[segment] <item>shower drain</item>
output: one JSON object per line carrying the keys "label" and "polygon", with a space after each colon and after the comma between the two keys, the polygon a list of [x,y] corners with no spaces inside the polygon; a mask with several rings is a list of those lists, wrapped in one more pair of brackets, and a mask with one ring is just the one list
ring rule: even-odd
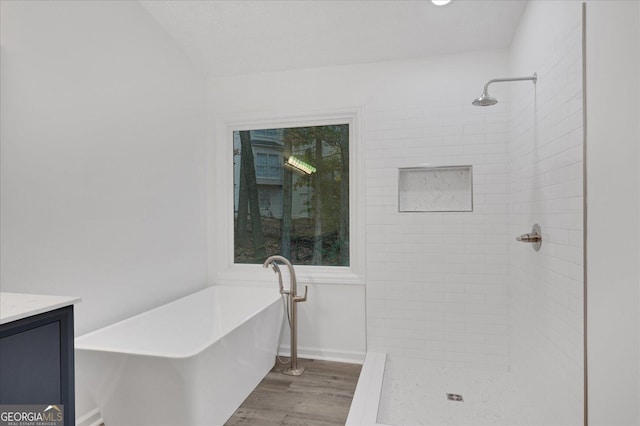
{"label": "shower drain", "polygon": [[462,395],[458,394],[447,393],[447,399],[451,401],[462,402],[464,402]]}

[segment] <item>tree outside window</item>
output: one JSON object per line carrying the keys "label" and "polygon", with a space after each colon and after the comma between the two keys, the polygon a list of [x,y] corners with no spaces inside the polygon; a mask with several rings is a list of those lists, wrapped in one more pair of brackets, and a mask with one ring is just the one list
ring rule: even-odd
{"label": "tree outside window", "polygon": [[262,263],[269,255],[280,254],[299,265],[349,266],[349,125],[333,125],[238,131],[233,132],[234,144],[234,263]]}

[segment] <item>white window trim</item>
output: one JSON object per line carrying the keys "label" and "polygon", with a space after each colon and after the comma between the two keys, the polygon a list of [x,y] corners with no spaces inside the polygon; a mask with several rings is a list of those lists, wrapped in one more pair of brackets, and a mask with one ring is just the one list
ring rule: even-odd
{"label": "white window trim", "polygon": [[349,157],[349,210],[350,266],[346,267],[334,266],[318,266],[302,265],[296,266],[296,273],[300,284],[332,284],[365,285],[365,217],[364,164],[362,144],[362,108],[349,109],[302,113],[259,113],[225,114],[215,120],[215,137],[209,145],[208,162],[208,269],[210,280],[217,284],[234,284],[240,282],[259,285],[266,283],[272,284],[274,279],[272,270],[267,271],[260,265],[234,263],[234,235],[233,222],[234,206],[233,175],[233,131],[240,130],[345,124],[349,125],[350,150]]}

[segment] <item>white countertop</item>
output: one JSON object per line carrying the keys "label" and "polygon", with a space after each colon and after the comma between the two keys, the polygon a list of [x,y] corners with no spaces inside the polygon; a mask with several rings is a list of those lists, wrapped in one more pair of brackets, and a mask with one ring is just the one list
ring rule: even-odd
{"label": "white countertop", "polygon": [[53,310],[80,302],[81,298],[75,297],[44,295],[28,294],[0,292],[0,324],[3,324]]}

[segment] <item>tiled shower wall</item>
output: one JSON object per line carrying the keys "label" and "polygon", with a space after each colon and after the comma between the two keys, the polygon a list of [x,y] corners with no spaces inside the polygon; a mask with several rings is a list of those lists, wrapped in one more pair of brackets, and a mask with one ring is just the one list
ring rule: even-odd
{"label": "tiled shower wall", "polygon": [[[421,358],[426,363],[507,370],[509,363],[509,341],[507,223],[508,182],[507,163],[508,119],[505,102],[491,109],[470,106],[472,99],[480,94],[485,80],[494,77],[495,70],[476,75],[470,70],[464,82],[456,81],[454,75],[447,80],[430,82],[443,94],[435,99],[426,95],[417,103],[388,103],[375,100],[368,104],[365,114],[367,279],[367,343],[369,351],[382,351],[393,357]],[[398,213],[398,167],[473,165],[473,212],[420,212]],[[425,77],[415,81],[415,87],[424,86],[430,80]],[[400,93],[394,93],[395,99],[408,99]]]}
{"label": "tiled shower wall", "polygon": [[[368,102],[365,117],[367,256],[367,350],[387,352],[390,356],[418,358],[433,364],[511,370],[535,405],[544,407],[551,423],[582,424],[583,397],[582,304],[583,300],[582,145],[581,14],[579,2],[530,2],[508,55],[510,66],[492,76],[480,71],[463,81],[451,76],[437,89],[451,94],[431,103],[426,95],[423,102],[388,103],[377,101]],[[474,208],[473,213],[398,213],[398,168],[425,165],[439,166],[473,164]],[[538,85],[522,82],[491,86],[491,93],[501,101],[495,107],[483,108],[471,107],[470,102],[488,79],[509,75],[524,76],[538,72]],[[517,235],[530,231],[534,222],[541,225],[544,240],[540,252],[514,240]],[[460,88],[475,78],[480,79],[477,89]],[[462,90],[468,90],[466,99],[461,96]]]}
{"label": "tiled shower wall", "polygon": [[[581,8],[579,2],[529,2],[510,52],[512,75],[525,75],[538,71],[538,82],[535,88],[527,83],[516,84],[511,89],[509,145],[509,261],[511,276],[509,281],[511,338],[511,368],[521,386],[538,407],[545,407],[550,424],[582,424],[583,396],[583,187],[582,183],[583,153]],[[529,231],[534,223],[541,225],[543,238],[541,250],[536,252],[526,244],[517,242],[511,237]]]}

